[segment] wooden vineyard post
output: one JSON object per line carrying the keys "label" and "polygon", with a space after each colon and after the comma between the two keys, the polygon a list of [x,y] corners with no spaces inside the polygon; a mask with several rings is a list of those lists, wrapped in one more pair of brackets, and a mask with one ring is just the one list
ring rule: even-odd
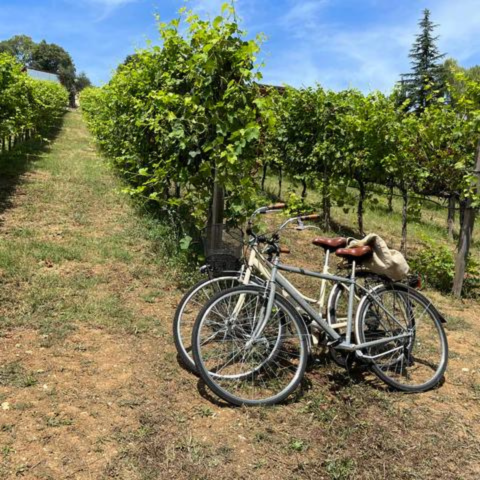
{"label": "wooden vineyard post", "polygon": [[[455,264],[455,273],[452,292],[456,297],[460,298],[461,296],[467,261],[470,248],[476,213],[476,209],[472,207],[472,199],[468,197],[466,205],[464,216],[461,228],[457,254]],[[475,191],[476,195],[480,195],[480,139],[477,144],[474,174],[476,175],[477,179]]]}
{"label": "wooden vineyard post", "polygon": [[213,191],[212,207],[211,224],[222,224],[224,216],[224,191],[222,186],[216,181],[214,182]]}
{"label": "wooden vineyard post", "polygon": [[215,170],[215,178],[213,186],[212,201],[211,209],[206,240],[208,250],[216,250],[221,249],[223,229],[217,225],[223,225],[224,213],[224,190],[217,180],[217,174]]}

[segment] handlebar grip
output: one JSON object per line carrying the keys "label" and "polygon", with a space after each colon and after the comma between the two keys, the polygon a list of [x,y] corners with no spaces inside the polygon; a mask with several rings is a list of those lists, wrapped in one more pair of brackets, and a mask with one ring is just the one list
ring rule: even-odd
{"label": "handlebar grip", "polygon": [[309,214],[311,215],[306,215],[298,217],[303,221],[304,220],[317,220],[321,218],[320,214]]}
{"label": "handlebar grip", "polygon": [[268,209],[271,210],[278,210],[283,209],[287,206],[286,205],[285,203],[276,203],[268,206]]}

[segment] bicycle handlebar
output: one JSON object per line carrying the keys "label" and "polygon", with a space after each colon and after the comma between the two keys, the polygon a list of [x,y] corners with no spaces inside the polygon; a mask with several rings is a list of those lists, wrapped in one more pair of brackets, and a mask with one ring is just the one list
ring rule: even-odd
{"label": "bicycle handlebar", "polygon": [[320,219],[321,216],[318,214],[312,214],[308,215],[304,215],[295,217],[293,217],[287,220],[281,225],[277,231],[277,233],[284,229],[288,224],[294,221],[296,221],[300,222],[304,220],[315,220]]}
{"label": "bicycle handlebar", "polygon": [[304,220],[316,220],[320,219],[321,216],[318,214],[309,214],[311,215],[306,215],[298,217],[299,219],[303,221]]}
{"label": "bicycle handlebar", "polygon": [[278,210],[286,208],[286,204],[284,203],[274,203],[276,204],[272,204],[267,207],[269,211],[270,210]]}
{"label": "bicycle handlebar", "polygon": [[264,236],[257,237],[254,233],[252,227],[253,221],[255,217],[259,214],[265,214],[271,212],[275,212],[284,209],[287,205],[284,203],[276,203],[270,205],[261,207],[254,211],[250,218],[248,222],[248,226],[246,232],[249,235],[251,235],[257,239],[260,243],[267,243],[278,241],[278,233],[286,227],[290,222],[297,221],[304,229],[305,227],[301,222],[305,220],[316,220],[320,219],[320,215],[318,214],[300,215],[289,219],[284,222],[273,235],[270,241]]}
{"label": "bicycle handlebar", "polygon": [[270,212],[275,212],[285,207],[285,204],[277,203],[279,204],[275,204],[261,207],[255,210],[251,216],[248,223],[251,224],[253,223],[253,219],[259,214],[266,214]]}

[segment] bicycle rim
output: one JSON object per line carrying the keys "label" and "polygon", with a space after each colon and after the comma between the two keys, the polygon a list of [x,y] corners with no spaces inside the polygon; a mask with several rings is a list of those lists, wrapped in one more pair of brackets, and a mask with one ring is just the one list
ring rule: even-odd
{"label": "bicycle rim", "polygon": [[402,338],[393,339],[387,343],[367,348],[362,352],[372,363],[372,370],[383,381],[399,390],[417,392],[428,390],[438,384],[446,368],[448,359],[448,346],[446,336],[437,313],[430,305],[430,301],[418,292],[403,285],[396,284],[374,288],[373,295],[377,302],[369,298],[361,305],[357,319],[356,335],[358,343],[406,335]]}
{"label": "bicycle rim", "polygon": [[277,403],[285,399],[298,385],[303,377],[308,357],[307,333],[304,323],[287,301],[277,295],[271,315],[264,329],[258,337],[252,336],[265,308],[264,289],[252,287],[238,287],[218,294],[207,304],[197,318],[192,339],[194,358],[200,374],[209,387],[224,400],[237,405],[267,405]]}

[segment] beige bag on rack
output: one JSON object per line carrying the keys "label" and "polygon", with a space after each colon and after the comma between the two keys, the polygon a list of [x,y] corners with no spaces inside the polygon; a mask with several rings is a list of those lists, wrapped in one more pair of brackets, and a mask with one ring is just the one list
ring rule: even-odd
{"label": "beige bag on rack", "polygon": [[385,241],[377,234],[371,233],[362,239],[358,240],[351,238],[347,239],[348,244],[347,248],[365,246],[370,246],[373,250],[373,256],[361,261],[362,266],[375,273],[387,276],[391,279],[397,281],[404,279],[407,275],[409,270],[408,264],[404,256],[398,250],[389,249]]}

